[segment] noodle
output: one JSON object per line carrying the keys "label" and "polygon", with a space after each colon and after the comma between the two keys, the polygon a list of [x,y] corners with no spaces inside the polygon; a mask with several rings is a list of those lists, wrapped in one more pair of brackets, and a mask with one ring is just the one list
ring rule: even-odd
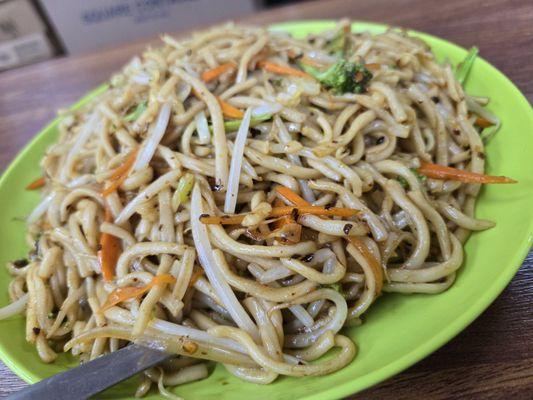
{"label": "noodle", "polygon": [[[300,39],[258,28],[224,25],[179,41],[164,35],[164,47],[152,49],[137,57],[112,79],[108,90],[61,122],[59,141],[50,148],[42,162],[44,181],[41,201],[27,219],[31,247],[30,259],[11,262],[7,268],[14,277],[9,292],[13,303],[0,309],[0,319],[26,313],[26,337],[44,362],[53,362],[62,346],[85,361],[116,350],[131,341],[175,353],[180,356],[142,373],[136,396],[143,396],[155,385],[163,396],[177,398],[165,388],[208,377],[205,360],[220,361],[231,374],[249,382],[268,384],[280,375],[311,376],[333,373],[353,361],[357,345],[340,333],[343,327],[356,327],[382,292],[439,293],[451,286],[463,260],[463,244],[470,232],[491,228],[494,223],[473,217],[481,180],[464,181],[466,173],[484,173],[484,151],[475,116],[499,127],[500,121],[482,108],[485,103],[464,93],[449,64],[439,65],[426,44],[394,29],[377,35],[345,32],[343,21],[335,30]],[[422,176],[418,169],[431,162],[433,167],[462,172],[463,181]],[[338,64],[354,71],[340,79],[324,76]],[[333,48],[335,35],[344,35],[341,48]],[[335,347],[336,354],[313,363]],[[305,62],[325,66],[319,72]]]}

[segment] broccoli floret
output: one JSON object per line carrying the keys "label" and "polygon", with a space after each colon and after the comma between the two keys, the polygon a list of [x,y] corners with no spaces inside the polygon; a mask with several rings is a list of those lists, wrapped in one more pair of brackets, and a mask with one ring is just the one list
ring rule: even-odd
{"label": "broccoli floret", "polygon": [[337,93],[347,93],[345,92],[360,93],[365,92],[368,84],[373,75],[363,64],[356,63],[344,60],[340,60],[324,71],[320,71],[307,65],[302,64],[303,69],[322,83],[326,87]]}

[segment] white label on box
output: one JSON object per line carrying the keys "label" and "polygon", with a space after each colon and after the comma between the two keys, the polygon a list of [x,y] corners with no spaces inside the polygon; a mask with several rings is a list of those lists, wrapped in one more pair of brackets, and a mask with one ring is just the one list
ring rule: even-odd
{"label": "white label on box", "polygon": [[74,54],[97,49],[106,45],[130,41],[140,38],[153,36],[157,34],[183,30],[218,21],[233,19],[252,12],[255,8],[255,0],[226,0],[222,1],[206,0],[93,0],[89,1],[79,0],[40,0],[49,16],[68,52]]}

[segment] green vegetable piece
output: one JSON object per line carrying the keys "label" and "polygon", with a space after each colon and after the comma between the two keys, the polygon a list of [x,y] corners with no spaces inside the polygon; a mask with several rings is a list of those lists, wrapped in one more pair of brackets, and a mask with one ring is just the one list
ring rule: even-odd
{"label": "green vegetable piece", "polygon": [[484,129],[480,132],[480,136],[482,139],[483,143],[488,143],[497,132],[501,126],[498,124]]}
{"label": "green vegetable piece", "polygon": [[125,116],[124,119],[126,121],[134,121],[138,119],[142,113],[146,110],[147,106],[147,101],[144,101],[137,105],[137,106],[134,111],[133,111]]}
{"label": "green vegetable piece", "polygon": [[[225,121],[224,124],[225,131],[228,132],[237,131],[241,125],[242,119],[236,119],[238,120],[233,120]],[[252,127],[256,126],[262,122],[266,121],[272,118],[272,115],[268,114],[263,114],[265,115],[262,115],[251,118],[250,123],[250,127]],[[211,131],[212,130],[212,126],[210,126]]]}
{"label": "green vegetable piece", "polygon": [[427,177],[426,176],[419,173],[417,169],[413,168],[409,168],[421,183],[425,183],[427,181]]}
{"label": "green vegetable piece", "polygon": [[175,204],[176,209],[182,203],[186,202],[192,189],[194,182],[194,175],[188,173],[183,176],[179,180],[177,189],[176,190],[177,200],[177,204]]}
{"label": "green vegetable piece", "polygon": [[396,179],[404,189],[409,187],[409,185],[407,181],[404,177],[400,176],[399,175]]}
{"label": "green vegetable piece", "polygon": [[356,63],[344,60],[340,60],[324,71],[320,71],[312,67],[302,64],[301,65],[305,72],[313,76],[325,86],[333,91],[337,93],[345,93],[349,92],[354,93],[361,93],[366,91],[369,82],[373,76],[371,72],[365,68],[363,64]]}
{"label": "green vegetable piece", "polygon": [[455,76],[456,74],[456,78],[461,85],[464,85],[470,71],[479,52],[479,49],[476,47],[472,47],[463,61],[457,66]]}
{"label": "green vegetable piece", "polygon": [[281,86],[283,82],[282,78],[271,78],[270,80],[271,84],[275,87],[279,87]]}
{"label": "green vegetable piece", "polygon": [[330,53],[338,56],[343,57],[345,53],[346,45],[347,40],[346,33],[343,28],[340,28],[335,34],[331,41],[327,44],[326,48]]}
{"label": "green vegetable piece", "polygon": [[337,292],[342,294],[342,284],[337,282],[334,283],[321,285],[322,288],[331,289],[336,291]]}

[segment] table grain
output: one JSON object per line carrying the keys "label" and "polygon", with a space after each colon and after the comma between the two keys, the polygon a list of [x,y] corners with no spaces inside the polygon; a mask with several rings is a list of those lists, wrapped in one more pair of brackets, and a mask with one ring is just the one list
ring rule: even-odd
{"label": "table grain", "polygon": [[[533,252],[530,252],[516,276],[495,302],[475,321],[459,335],[439,350],[405,371],[386,381],[353,397],[359,399],[453,399],[457,398],[480,399],[527,399],[533,397],[533,316],[531,304],[533,297]],[[529,101],[533,103],[533,0],[401,0],[397,1],[375,0],[324,0],[313,2],[307,2],[259,13],[243,18],[241,22],[260,24],[303,19],[347,18],[386,23],[427,32],[466,47],[477,45],[480,49],[482,56],[506,74],[520,89]],[[132,56],[140,51],[149,43],[157,43],[155,38],[117,47],[105,48],[90,54],[47,61],[0,74],[0,171],[4,170],[20,149],[53,118],[57,109],[71,104],[89,90],[103,82]],[[0,362],[0,399],[26,385]]]}

